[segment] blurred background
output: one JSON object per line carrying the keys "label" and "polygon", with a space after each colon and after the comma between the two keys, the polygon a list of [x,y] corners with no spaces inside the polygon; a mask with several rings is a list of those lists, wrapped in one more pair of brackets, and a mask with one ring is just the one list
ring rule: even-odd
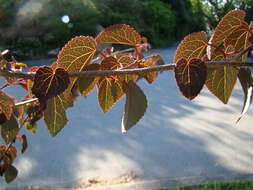
{"label": "blurred background", "polygon": [[73,0],[0,0],[0,50],[9,49],[18,59],[33,59],[44,58],[50,56],[55,56],[60,48],[69,40],[73,37],[79,35],[89,35],[94,36],[105,27],[114,24],[120,23],[129,24],[144,36],[148,38],[153,48],[159,48],[168,46],[180,40],[186,35],[195,31],[205,30],[210,31],[215,27],[219,19],[230,10],[237,8],[246,10],[247,14],[247,20],[250,20],[253,15],[253,0]]}

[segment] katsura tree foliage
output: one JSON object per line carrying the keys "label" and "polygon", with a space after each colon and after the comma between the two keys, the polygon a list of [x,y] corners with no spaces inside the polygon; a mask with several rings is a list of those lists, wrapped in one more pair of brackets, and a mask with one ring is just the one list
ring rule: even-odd
{"label": "katsura tree foliage", "polygon": [[[159,55],[144,56],[142,51],[150,49],[146,39],[130,26],[125,24],[113,25],[105,29],[95,37],[85,36],[77,36],[66,43],[59,53],[56,61],[49,66],[31,67],[26,73],[21,70],[27,64],[17,62],[14,58],[8,59],[9,50],[1,51],[0,74],[7,81],[0,91],[0,124],[1,136],[5,144],[0,146],[0,175],[4,177],[7,183],[13,181],[19,173],[13,164],[17,156],[24,153],[30,143],[26,136],[19,133],[22,126],[35,133],[37,121],[43,119],[51,136],[56,136],[64,127],[68,121],[66,111],[70,107],[74,106],[77,96],[87,96],[95,87],[97,91],[98,103],[103,113],[107,113],[122,97],[126,96],[121,126],[122,132],[126,132],[136,124],[145,114],[149,100],[136,82],[144,78],[150,85],[156,79],[160,71],[173,70],[178,87],[182,95],[189,100],[196,98],[205,84],[213,95],[217,97],[222,103],[227,104],[238,77],[245,96],[242,113],[238,120],[245,114],[252,100],[252,79],[251,70],[246,66],[252,66],[253,62],[247,61],[247,54],[253,46],[253,24],[244,21],[245,12],[241,10],[233,10],[226,14],[221,20],[210,37],[203,31],[192,33],[185,37],[178,46],[172,64],[164,64],[165,60]],[[28,92],[21,102],[17,102],[11,95],[6,93],[3,88],[19,85]],[[131,46],[127,49],[119,51],[113,47],[102,49],[102,44],[113,44]]]}

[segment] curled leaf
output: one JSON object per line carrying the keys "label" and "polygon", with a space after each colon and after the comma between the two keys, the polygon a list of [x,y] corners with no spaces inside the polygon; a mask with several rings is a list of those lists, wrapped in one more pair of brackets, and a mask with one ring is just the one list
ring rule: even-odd
{"label": "curled leaf", "polygon": [[130,129],[132,127],[142,118],[146,111],[147,107],[147,100],[145,95],[139,86],[135,83],[131,81],[126,85],[126,86],[124,90],[126,94],[126,100],[123,117],[122,120],[121,128],[123,133]]}
{"label": "curled leaf", "polygon": [[252,101],[253,93],[253,88],[252,81],[251,70],[247,68],[240,68],[238,75],[239,80],[241,84],[244,94],[244,102],[242,111],[240,116],[237,120],[238,123],[240,120],[246,112],[247,112]]}
{"label": "curled leaf", "polygon": [[207,69],[205,64],[199,59],[192,59],[189,61],[183,58],[176,63],[176,66],[174,70],[177,83],[178,86],[183,95],[190,100],[194,99],[200,92],[204,85],[206,80],[207,74]]}

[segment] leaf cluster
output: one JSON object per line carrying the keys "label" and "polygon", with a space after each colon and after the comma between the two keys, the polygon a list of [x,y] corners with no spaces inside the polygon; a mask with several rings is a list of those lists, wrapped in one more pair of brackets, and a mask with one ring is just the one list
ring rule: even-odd
{"label": "leaf cluster", "polygon": [[[1,136],[5,143],[0,149],[0,175],[4,175],[7,182],[12,181],[17,175],[17,171],[12,164],[18,153],[23,154],[28,146],[26,136],[19,136],[20,129],[24,126],[32,132],[36,132],[38,120],[43,119],[51,135],[56,136],[64,127],[68,121],[66,110],[74,105],[78,96],[87,96],[95,87],[97,91],[98,103],[103,113],[107,113],[122,97],[126,95],[121,127],[123,133],[135,125],[144,115],[147,109],[148,101],[144,93],[137,84],[138,80],[143,79],[150,85],[159,75],[158,71],[173,70],[178,87],[183,96],[190,100],[196,98],[200,93],[204,85],[223,103],[227,104],[238,77],[245,94],[245,99],[242,114],[238,121],[248,109],[252,99],[252,78],[250,70],[239,65],[247,59],[246,54],[252,46],[253,26],[244,21],[245,12],[240,10],[234,10],[225,15],[219,23],[209,39],[205,31],[192,33],[185,37],[178,46],[174,58],[174,64],[163,65],[163,61],[160,55],[144,56],[143,51],[149,49],[148,41],[129,25],[119,24],[108,27],[94,38],[89,36],[78,36],[66,43],[59,53],[56,61],[48,66],[35,67],[29,68],[28,72],[23,73],[22,68],[27,64],[17,62],[13,57],[10,61],[6,57],[8,51],[0,52],[1,60],[0,64],[1,74],[6,78],[6,84],[0,89],[0,122]],[[15,99],[1,89],[13,85],[19,85],[25,89],[27,93],[22,102],[17,103]],[[102,49],[102,44],[123,45],[131,48],[120,51],[113,47]],[[15,149],[17,139],[21,144],[21,150]],[[240,64],[230,64],[235,62]]]}

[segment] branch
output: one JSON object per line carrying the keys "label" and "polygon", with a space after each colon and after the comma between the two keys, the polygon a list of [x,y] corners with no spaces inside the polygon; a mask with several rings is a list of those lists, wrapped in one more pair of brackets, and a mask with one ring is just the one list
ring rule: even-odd
{"label": "branch", "polygon": [[[143,74],[156,71],[161,71],[172,70],[176,67],[174,63],[171,64],[167,64],[156,66],[148,67],[144,68],[128,69],[120,70],[122,69],[114,70],[105,70],[93,71],[73,72],[69,72],[69,76],[72,77],[87,77],[106,76],[110,76],[114,75],[115,76],[119,75],[132,74]],[[235,61],[224,60],[222,61],[211,61],[203,62],[208,66],[232,66],[241,67],[248,66],[253,67],[253,62],[251,61],[243,61],[245,62]],[[33,80],[35,73],[27,72],[17,72],[19,73],[13,72],[0,71],[0,76],[6,76],[10,77],[19,78],[29,79]]]}

